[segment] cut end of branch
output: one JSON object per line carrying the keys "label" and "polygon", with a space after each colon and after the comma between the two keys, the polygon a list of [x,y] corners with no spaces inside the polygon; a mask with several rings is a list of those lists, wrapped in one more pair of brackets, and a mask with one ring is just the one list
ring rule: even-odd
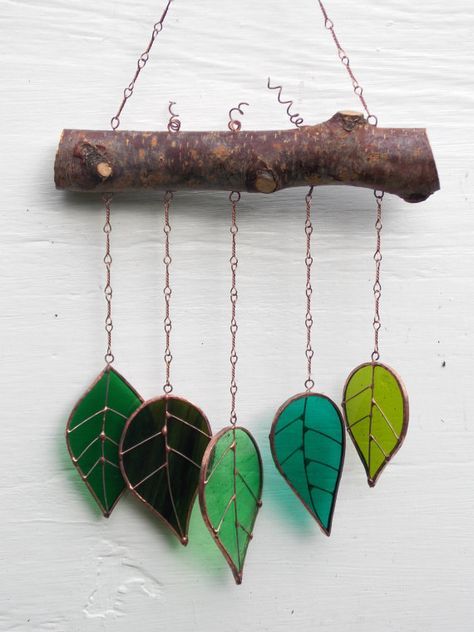
{"label": "cut end of branch", "polygon": [[106,179],[111,176],[112,172],[112,166],[105,162],[99,162],[96,168],[98,174],[101,178]]}
{"label": "cut end of branch", "polygon": [[363,113],[352,111],[340,111],[335,115],[341,120],[343,128],[347,131],[352,131],[357,125],[366,123]]}
{"label": "cut end of branch", "polygon": [[258,192],[263,193],[273,193],[277,188],[277,183],[273,173],[269,170],[265,171],[258,171],[256,176],[255,187]]}

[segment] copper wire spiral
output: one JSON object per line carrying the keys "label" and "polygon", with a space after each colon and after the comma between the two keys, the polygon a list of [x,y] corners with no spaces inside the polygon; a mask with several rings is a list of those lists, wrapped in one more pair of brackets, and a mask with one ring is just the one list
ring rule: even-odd
{"label": "copper wire spiral", "polygon": [[168,123],[167,128],[169,132],[173,132],[175,133],[179,131],[181,127],[181,122],[179,119],[179,114],[172,111],[172,106],[177,103],[173,101],[169,101],[169,105],[168,110],[170,114],[170,118]]}
{"label": "copper wire spiral", "polygon": [[233,113],[237,111],[240,115],[244,115],[242,108],[244,105],[248,107],[250,103],[244,102],[240,102],[237,107],[234,107],[230,109],[228,114],[229,118],[228,127],[230,131],[239,131],[241,128],[241,121],[237,119],[233,118]]}
{"label": "copper wire spiral", "polygon": [[270,76],[267,82],[268,89],[273,90],[278,90],[278,96],[277,94],[278,102],[288,106],[286,110],[290,120],[296,127],[300,128],[303,124],[304,120],[299,113],[292,113],[291,110],[294,104],[294,100],[289,100],[285,101],[281,98],[283,87],[280,85],[276,86],[272,86]]}

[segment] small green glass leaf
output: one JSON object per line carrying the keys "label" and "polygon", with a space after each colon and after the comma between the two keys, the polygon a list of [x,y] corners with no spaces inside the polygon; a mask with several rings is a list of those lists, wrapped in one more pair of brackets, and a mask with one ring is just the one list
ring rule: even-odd
{"label": "small green glass leaf", "polygon": [[409,412],[408,397],[403,383],[392,369],[380,363],[365,363],[353,370],[344,386],[343,405],[346,426],[366,470],[369,486],[374,486],[383,469],[402,444],[407,431]]}
{"label": "small green glass leaf", "polygon": [[303,393],[295,396],[286,401],[276,413],[270,433],[270,441],[273,458],[279,471],[288,484],[317,522],[326,535],[330,535],[335,504],[344,461],[345,441],[344,425],[338,408],[333,401],[324,395],[316,393]]}
{"label": "small green glass leaf", "polygon": [[132,493],[163,521],[180,540],[183,545],[187,545],[189,522],[198,487],[202,458],[211,437],[211,431],[208,420],[202,411],[185,399],[169,395],[146,401],[132,416],[126,424],[119,447],[120,463],[125,481]]}
{"label": "small green glass leaf", "polygon": [[248,546],[251,539],[254,525],[261,502],[263,479],[262,463],[259,450],[253,436],[243,427],[226,427],[212,438],[203,457],[199,490],[199,497],[202,515],[216,543],[222,552],[231,569],[237,584],[241,583],[244,563]]}
{"label": "small green glass leaf", "polygon": [[126,380],[114,369],[107,365],[89,389],[76,405],[69,418],[66,431],[66,439],[69,452],[73,462],[96,501],[105,517],[109,516],[126,487],[119,467],[118,446],[125,423],[132,412],[142,403],[142,399]]}

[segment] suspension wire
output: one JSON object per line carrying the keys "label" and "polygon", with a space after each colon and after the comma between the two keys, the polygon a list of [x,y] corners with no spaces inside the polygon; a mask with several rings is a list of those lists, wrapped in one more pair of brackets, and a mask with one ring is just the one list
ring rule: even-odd
{"label": "suspension wire", "polygon": [[[173,191],[167,190],[164,197],[164,223],[163,230],[165,235],[164,254],[163,262],[165,266],[165,285],[163,290],[165,301],[165,316],[164,321],[165,343],[165,351],[164,355],[165,367],[165,383],[163,387],[165,394],[169,394],[174,390],[170,380],[172,356],[171,349],[171,338],[172,324],[170,310],[171,295],[172,291],[170,281],[170,267],[172,260],[170,253],[170,237],[171,227],[169,219],[170,206],[173,199]],[[172,107],[177,103],[170,100],[168,109],[170,116],[167,127],[170,133],[178,133],[181,127],[181,122],[177,113],[173,111]]]}
{"label": "suspension wire", "polygon": [[103,261],[105,265],[106,275],[106,282],[104,288],[104,293],[106,304],[106,310],[105,327],[107,342],[106,352],[104,357],[107,367],[110,367],[114,361],[114,355],[112,351],[112,333],[113,329],[112,312],[112,298],[113,292],[111,284],[111,266],[112,262],[111,251],[111,243],[110,236],[112,229],[111,220],[110,222],[112,194],[104,194],[103,199],[105,210],[105,222],[103,228],[105,235],[105,254]]}
{"label": "suspension wire", "polygon": [[231,425],[235,426],[237,422],[236,403],[236,397],[238,389],[236,379],[236,367],[238,359],[236,348],[236,338],[238,327],[236,316],[236,307],[238,296],[236,284],[238,261],[236,250],[236,240],[238,229],[236,218],[237,212],[237,205],[241,197],[239,192],[233,191],[229,194],[229,199],[231,203],[231,225],[230,229],[231,237],[231,256],[229,260],[231,271],[231,288],[230,292],[231,310],[230,333],[231,331],[231,350],[230,354],[231,374],[230,390],[231,398],[231,404],[230,421]]}
{"label": "suspension wire", "polygon": [[354,92],[358,97],[367,115],[367,122],[372,125],[377,126],[378,120],[376,116],[370,112],[365,98],[363,95],[364,90],[358,81],[350,65],[350,60],[345,50],[341,45],[338,37],[335,31],[335,26],[333,22],[329,17],[322,0],[317,0],[324,18],[324,25],[327,30],[329,30],[336,46],[338,55],[341,62],[345,68],[351,80]]}
{"label": "suspension wire", "polygon": [[156,39],[163,28],[163,24],[171,4],[173,0],[168,0],[164,10],[158,22],[154,24],[151,37],[145,50],[138,59],[136,70],[130,83],[123,91],[123,97],[115,116],[111,117],[110,124],[113,131],[117,130],[120,124],[120,117],[127,102],[134,92],[135,84],[142,70],[145,66],[149,59],[151,49]]}
{"label": "suspension wire", "polygon": [[163,229],[165,236],[165,254],[163,260],[165,267],[165,283],[163,292],[165,301],[165,316],[164,321],[165,343],[165,351],[164,355],[166,380],[163,389],[166,394],[172,393],[173,388],[170,379],[172,357],[170,344],[171,338],[172,323],[170,313],[170,303],[172,291],[170,284],[170,267],[172,260],[170,253],[170,238],[171,226],[169,220],[169,215],[170,205],[173,198],[173,192],[167,191],[164,197],[164,224]]}
{"label": "suspension wire", "polygon": [[[375,309],[373,322],[374,336],[374,349],[371,356],[374,363],[380,359],[379,347],[379,332],[381,328],[380,307],[380,303],[382,287],[380,279],[382,255],[381,250],[382,212],[382,204],[384,196],[384,192],[375,190],[374,194],[376,201],[376,220],[375,224],[376,234],[376,250],[373,257],[375,262],[375,281],[373,287]],[[342,46],[336,33],[334,23],[329,17],[322,0],[317,0],[323,15],[325,28],[329,30],[336,46],[338,55],[341,62],[345,67],[352,82],[353,90],[358,97],[367,115],[367,122],[374,126],[378,126],[378,118],[370,112],[367,102],[363,94],[363,88],[358,81],[350,65],[349,57]]]}
{"label": "suspension wire", "polygon": [[379,332],[381,328],[380,307],[380,301],[382,289],[380,278],[380,273],[382,258],[381,245],[382,217],[382,201],[385,193],[379,191],[374,191],[377,206],[375,227],[376,231],[376,249],[373,258],[375,262],[375,281],[373,287],[375,309],[373,322],[374,336],[374,349],[371,356],[373,362],[377,362],[380,358],[379,349]]}
{"label": "suspension wire", "polygon": [[[107,340],[107,346],[106,353],[104,357],[107,367],[111,366],[115,359],[112,350],[112,333],[113,329],[112,312],[112,297],[113,293],[111,283],[111,266],[112,262],[111,251],[110,235],[112,228],[110,217],[111,213],[112,194],[108,193],[103,195],[103,201],[105,209],[105,222],[103,228],[106,238],[104,262],[106,271],[106,281],[104,289],[104,294],[107,308],[105,322],[105,328]],[[113,131],[116,131],[120,124],[120,116],[129,98],[132,96],[137,79],[148,60],[151,49],[156,38],[161,31],[172,0],[168,0],[167,4],[158,22],[154,25],[151,38],[146,49],[140,56],[137,63],[137,68],[131,82],[125,89],[123,93],[123,98],[115,116],[110,120],[110,124]],[[167,379],[167,384],[169,381],[169,373]]]}
{"label": "suspension wire", "polygon": [[311,213],[313,186],[311,186],[305,197],[306,207],[305,234],[306,232],[306,254],[305,258],[306,270],[306,286],[305,290],[306,298],[306,314],[305,318],[306,332],[306,348],[305,353],[307,361],[307,378],[305,382],[306,391],[309,392],[313,389],[315,383],[312,376],[312,362],[314,355],[314,351],[312,347],[312,328],[313,324],[312,307],[312,296],[313,292],[311,280],[311,269],[314,262],[311,251],[311,238],[313,231],[313,227],[311,217]]}
{"label": "suspension wire", "polygon": [[[230,363],[231,367],[230,391],[231,397],[230,423],[234,428],[237,422],[236,399],[238,389],[236,379],[236,368],[238,357],[236,350],[236,339],[238,328],[236,316],[236,306],[238,298],[238,293],[236,284],[237,276],[238,260],[236,246],[236,241],[238,231],[237,220],[237,205],[241,198],[240,192],[236,191],[231,191],[229,195],[229,200],[231,203],[231,224],[230,228],[231,238],[231,256],[229,260],[231,272],[231,287],[230,291],[231,311],[230,329],[231,337]],[[240,102],[237,106],[230,109],[228,115],[228,130],[234,133],[238,133],[241,129],[241,121],[235,117],[235,113],[245,115],[242,106],[249,106],[248,102]],[[234,431],[234,449],[235,447],[235,429]],[[234,465],[235,463],[235,450],[234,452]]]}

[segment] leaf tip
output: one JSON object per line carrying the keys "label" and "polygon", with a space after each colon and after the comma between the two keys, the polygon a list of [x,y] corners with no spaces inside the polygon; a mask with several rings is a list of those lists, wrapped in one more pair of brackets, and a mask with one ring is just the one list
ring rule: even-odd
{"label": "leaf tip", "polygon": [[183,546],[187,546],[189,541],[187,536],[180,536],[180,541]]}

